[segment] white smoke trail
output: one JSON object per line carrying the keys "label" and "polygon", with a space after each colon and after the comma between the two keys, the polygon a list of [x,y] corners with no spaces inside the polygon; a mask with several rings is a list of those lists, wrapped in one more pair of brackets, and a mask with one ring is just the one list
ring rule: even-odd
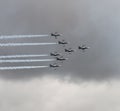
{"label": "white smoke trail", "polygon": [[50,61],[48,62],[52,61],[56,61],[56,59],[25,59],[23,60],[0,60],[0,63],[13,63],[26,62],[47,62]]}
{"label": "white smoke trail", "polygon": [[44,68],[48,68],[50,66],[18,66],[16,67],[0,67],[0,70],[11,70],[24,69],[35,69]]}
{"label": "white smoke trail", "polygon": [[4,56],[0,56],[0,60],[1,59],[14,58],[18,58],[31,57],[41,57],[50,56],[46,54],[41,54],[43,55],[10,55]]}
{"label": "white smoke trail", "polygon": [[4,47],[13,46],[33,46],[46,45],[55,45],[59,43],[2,43],[4,44],[0,44],[0,47]]}
{"label": "white smoke trail", "polygon": [[2,35],[4,36],[0,36],[0,39],[12,39],[17,38],[15,39],[22,38],[34,38],[45,37],[49,37],[49,35],[14,35],[8,36],[10,35],[6,36],[8,35]]}

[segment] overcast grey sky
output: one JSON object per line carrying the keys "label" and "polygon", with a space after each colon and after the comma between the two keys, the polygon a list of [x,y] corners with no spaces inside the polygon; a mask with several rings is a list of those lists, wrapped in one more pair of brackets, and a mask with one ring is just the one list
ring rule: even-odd
{"label": "overcast grey sky", "polygon": [[[57,31],[63,34],[66,39],[72,43],[67,47],[72,47],[76,49],[79,44],[86,44],[91,47],[85,54],[82,54],[78,51],[70,57],[69,61],[65,62],[62,68],[57,72],[64,76],[67,73],[72,73],[73,78],[94,79],[100,80],[112,78],[118,78],[120,70],[119,69],[119,55],[120,57],[119,49],[120,45],[119,44],[119,17],[120,19],[119,12],[119,1],[115,0],[116,1],[109,1],[105,0],[99,1],[91,0],[93,1],[81,0],[74,0],[76,1],[68,0],[65,1],[61,0],[47,0],[43,1],[39,0],[32,1],[34,0],[24,0],[26,1],[20,0],[11,0],[9,1],[5,0],[0,2],[0,10],[1,14],[0,25],[1,34],[5,35],[18,34],[46,34]],[[29,47],[31,48],[26,47],[22,48],[1,48],[1,54],[16,54],[29,53],[27,54],[34,53],[46,53],[46,51],[53,51],[48,49],[49,47],[44,48],[34,47]],[[5,74],[0,77],[9,78],[14,78],[18,79],[23,77],[25,78],[36,77],[43,74],[43,72],[47,73],[48,70],[33,70],[31,71],[22,71],[0,72]],[[30,39],[29,42],[37,42],[39,39]],[[54,41],[54,39],[48,39],[43,40],[44,41]],[[18,42],[23,42],[23,40],[14,40],[13,42],[17,41]],[[55,47],[51,48],[55,50],[59,50]],[[5,42],[12,42],[9,40],[9,41],[3,41]],[[24,42],[29,40],[24,39]],[[63,48],[61,46],[59,49],[60,50]],[[41,42],[41,38],[39,41]],[[23,75],[24,72],[24,76]]]}
{"label": "overcast grey sky", "polygon": [[[1,35],[22,34],[47,34],[58,31],[63,34],[65,39],[72,43],[68,46],[76,49],[78,45],[82,44],[86,44],[92,47],[83,54],[77,50],[77,52],[69,56],[69,60],[63,63],[63,66],[56,71],[48,69],[44,70],[39,69],[35,70],[11,71],[0,71],[0,111],[39,111],[81,111],[120,111],[120,98],[119,100],[120,86],[119,78],[120,70],[120,58],[119,60],[120,54],[120,43],[119,45],[120,37],[119,31],[120,27],[120,4],[119,0],[54,0],[0,0],[0,27]],[[29,53],[44,53],[49,52],[52,50],[63,50],[62,47],[58,47],[47,47],[41,48],[37,47],[7,48],[0,48],[1,52],[0,55]],[[24,39],[12,41],[10,40],[1,41],[0,43],[7,42],[24,42],[28,41],[27,39]],[[42,42],[47,41],[56,41],[52,38],[47,39],[43,39]],[[41,40],[35,39],[36,40],[30,39],[29,42],[37,42]],[[25,63],[20,65],[26,65]],[[77,80],[78,82],[74,82]]]}

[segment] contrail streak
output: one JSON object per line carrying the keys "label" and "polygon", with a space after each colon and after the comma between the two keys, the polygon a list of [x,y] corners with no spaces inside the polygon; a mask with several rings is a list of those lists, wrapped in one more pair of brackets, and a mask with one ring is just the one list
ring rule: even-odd
{"label": "contrail streak", "polygon": [[44,68],[48,68],[50,66],[18,66],[16,67],[0,67],[0,70],[11,70],[24,69],[35,69]]}
{"label": "contrail streak", "polygon": [[43,55],[10,55],[4,56],[0,56],[0,60],[1,59],[14,58],[18,58],[31,57],[41,57],[50,56],[46,54],[41,54]]}
{"label": "contrail streak", "polygon": [[15,39],[22,38],[34,38],[45,37],[49,37],[49,35],[10,35],[12,36],[8,35],[9,36],[5,35],[1,35],[3,36],[0,36],[0,39],[12,39],[17,38]]}
{"label": "contrail streak", "polygon": [[22,60],[0,60],[0,63],[18,63],[21,62],[19,63],[26,62],[42,62],[55,61],[57,59],[26,59]]}
{"label": "contrail streak", "polygon": [[55,45],[59,43],[2,43],[1,45],[0,43],[0,47],[4,47],[13,46],[33,46],[46,45]]}

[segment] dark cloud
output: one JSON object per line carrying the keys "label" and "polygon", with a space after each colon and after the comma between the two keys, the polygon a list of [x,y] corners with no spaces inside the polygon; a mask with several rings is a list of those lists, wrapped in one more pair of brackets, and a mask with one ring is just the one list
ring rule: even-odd
{"label": "dark cloud", "polygon": [[[47,72],[51,71],[51,73],[58,73],[63,76],[67,75],[69,72],[72,77],[78,77],[86,79],[97,79],[118,78],[120,70],[119,69],[119,57],[120,55],[119,50],[120,46],[118,40],[119,42],[119,21],[120,17],[119,12],[119,1],[115,0],[116,1],[99,1],[91,0],[93,1],[81,0],[74,0],[76,1],[69,0],[63,1],[65,0],[43,0],[45,1],[39,0],[11,0],[9,1],[5,0],[0,2],[0,14],[1,12],[0,26],[1,34],[44,34],[57,31],[64,34],[65,38],[71,42],[70,47],[77,48],[78,44],[84,43],[91,47],[88,51],[83,54],[79,51],[72,55],[71,55],[69,60],[63,64],[63,67],[56,72],[49,70],[44,70],[38,69],[40,70],[18,71],[11,71],[1,72],[0,76],[7,78],[22,78],[37,77]],[[58,47],[54,47],[49,50],[49,46],[43,49],[38,48],[40,47],[34,48],[13,48],[1,49],[1,54],[11,54],[20,53],[18,54],[27,53],[35,53],[49,51],[57,49]],[[31,39],[29,41],[35,42],[39,40],[37,39],[35,40]],[[52,39],[48,41],[55,41]],[[16,41],[18,40],[13,40]],[[3,41],[6,42],[8,41]]]}

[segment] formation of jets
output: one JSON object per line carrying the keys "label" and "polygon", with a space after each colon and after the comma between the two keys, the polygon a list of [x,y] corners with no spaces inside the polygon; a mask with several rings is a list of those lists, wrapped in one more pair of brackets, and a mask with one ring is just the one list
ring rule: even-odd
{"label": "formation of jets", "polygon": [[[56,57],[54,58],[58,61],[62,61],[62,62],[68,59],[68,58],[63,57],[63,55],[62,54],[57,52],[52,52],[54,53],[50,53],[50,56]],[[69,44],[70,43],[65,40],[63,38],[62,40],[58,40],[58,44],[63,45],[63,47],[65,47],[68,43]],[[64,49],[64,52],[70,54],[74,52],[75,52],[77,51],[71,48],[64,48]],[[88,49],[90,48],[85,45],[80,45],[79,47],[78,45],[78,50],[82,50],[83,52]],[[53,33],[51,33],[51,36],[55,37],[55,39],[58,39],[58,37],[61,38],[60,36],[63,36],[57,32]],[[50,67],[54,68],[62,66],[57,64],[57,63],[54,64],[50,64]]]}
{"label": "formation of jets", "polygon": [[[51,60],[55,62],[48,65],[50,66],[35,66],[29,67],[31,66],[25,66],[21,67],[21,69],[24,68],[22,69],[28,68],[26,69],[31,68],[41,68],[39,67],[43,68],[48,67],[52,68],[56,70],[56,68],[60,67],[61,65],[60,66],[58,61],[61,61],[63,64],[63,61],[65,61],[69,58],[64,57],[63,53],[59,53],[59,51],[54,51],[47,55],[40,55],[43,56],[49,56],[55,58]],[[68,47],[67,45],[70,43],[65,40],[61,38],[62,34],[60,34],[57,32],[54,33],[51,33],[50,36],[53,37],[58,41],[54,44],[63,45],[61,46],[65,47],[64,49],[64,53],[66,54],[70,54],[76,52],[76,50],[71,48],[66,48],[66,46]],[[11,58],[13,57],[17,58],[20,57],[18,58],[23,57],[28,57],[39,56],[37,55],[27,55],[29,56],[25,55],[10,55],[8,56],[1,56],[1,58],[9,58],[7,57]],[[11,36],[9,37],[9,36],[5,38],[15,38],[15,37],[18,38],[16,37],[21,38],[19,37],[23,38],[23,37],[25,38],[26,36],[30,38],[31,37],[35,37],[33,36],[38,37],[44,36],[48,36],[50,35],[35,35],[37,36],[33,35],[31,35],[27,36],[29,35],[26,35],[22,36]],[[85,45],[81,45],[76,49],[80,50],[84,51],[83,52],[88,49],[90,48]],[[8,69],[13,70],[11,69],[15,70],[13,69],[18,69],[18,67],[0,67],[0,69],[5,70],[3,69]],[[33,62],[33,59],[29,59],[29,62]],[[45,43],[47,44],[43,43],[45,44],[43,45],[47,45],[50,43]],[[4,39],[4,37],[1,37],[1,39]],[[11,63],[13,62],[11,59]],[[21,43],[20,46],[22,46]],[[50,60],[52,59],[47,59]],[[58,39],[59,37],[59,41]],[[14,43],[13,45],[15,45]]]}

